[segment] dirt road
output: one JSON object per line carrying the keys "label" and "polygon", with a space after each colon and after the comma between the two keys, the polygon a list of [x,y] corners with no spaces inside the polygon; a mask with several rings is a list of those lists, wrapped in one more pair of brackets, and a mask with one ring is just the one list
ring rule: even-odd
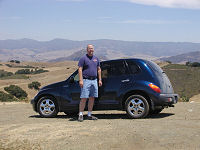
{"label": "dirt road", "polygon": [[138,119],[132,120],[127,118],[125,112],[117,111],[111,111],[93,112],[100,119],[96,121],[86,120],[80,123],[76,119],[67,117],[64,113],[59,113],[58,118],[40,118],[38,114],[33,111],[31,105],[23,103],[0,104],[0,149],[6,150],[17,149],[25,150],[32,149],[46,149],[55,150],[76,149],[85,150],[89,149],[96,150],[94,149],[118,150],[125,149],[129,150],[138,149],[171,150],[175,149],[184,150],[196,150],[200,149],[200,103],[196,102],[192,103],[178,103],[175,108],[170,108],[166,109],[158,115],[151,116],[145,119]]}

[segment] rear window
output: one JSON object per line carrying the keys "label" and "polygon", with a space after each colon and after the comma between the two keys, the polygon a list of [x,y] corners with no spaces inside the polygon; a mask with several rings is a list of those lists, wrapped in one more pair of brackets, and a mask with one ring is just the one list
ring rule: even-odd
{"label": "rear window", "polygon": [[151,67],[153,71],[160,73],[163,73],[163,70],[155,63],[151,61],[147,61],[147,64]]}
{"label": "rear window", "polygon": [[126,60],[127,63],[129,67],[131,73],[134,74],[141,72],[140,71],[140,70],[139,66],[134,63],[134,62],[130,60]]}

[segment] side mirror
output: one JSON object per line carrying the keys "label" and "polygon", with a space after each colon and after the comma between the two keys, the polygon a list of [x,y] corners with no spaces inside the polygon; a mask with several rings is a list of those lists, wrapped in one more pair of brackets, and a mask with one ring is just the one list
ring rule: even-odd
{"label": "side mirror", "polygon": [[74,83],[74,77],[70,77],[69,82],[70,83]]}

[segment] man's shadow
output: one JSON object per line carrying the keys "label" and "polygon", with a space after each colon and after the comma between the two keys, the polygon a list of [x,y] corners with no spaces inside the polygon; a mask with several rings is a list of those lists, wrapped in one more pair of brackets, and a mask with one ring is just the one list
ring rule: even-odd
{"label": "man's shadow", "polygon": [[[118,114],[114,113],[116,114],[94,114],[94,116],[95,116],[99,119],[130,119],[127,115],[123,113],[124,114],[120,113]],[[153,114],[149,115],[145,118],[143,119],[157,119],[164,118],[174,115],[174,113],[160,113],[158,114]],[[69,121],[77,121],[78,117],[78,115],[58,115],[55,117],[53,118],[60,119],[69,119]],[[29,116],[29,118],[44,118],[39,115],[31,115],[33,116]],[[87,118],[87,115],[84,115],[84,118]]]}

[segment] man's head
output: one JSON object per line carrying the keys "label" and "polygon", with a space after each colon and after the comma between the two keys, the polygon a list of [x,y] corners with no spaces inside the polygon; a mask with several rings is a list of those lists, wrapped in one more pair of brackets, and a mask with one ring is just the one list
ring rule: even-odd
{"label": "man's head", "polygon": [[88,44],[87,47],[87,53],[89,56],[93,56],[94,48],[92,44]]}

